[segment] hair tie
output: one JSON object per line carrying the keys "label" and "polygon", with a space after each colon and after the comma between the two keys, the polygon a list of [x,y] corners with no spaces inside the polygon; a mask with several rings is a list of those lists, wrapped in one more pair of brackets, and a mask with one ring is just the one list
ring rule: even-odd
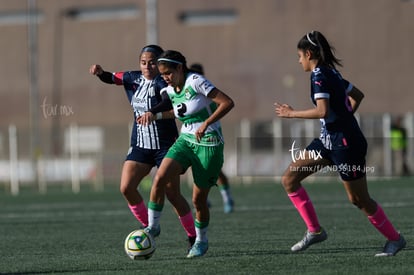
{"label": "hair tie", "polygon": [[160,58],[159,57],[158,62],[163,61],[174,63],[179,64],[183,64],[182,62],[167,58]]}
{"label": "hair tie", "polygon": [[308,32],[306,36],[308,41],[312,44],[312,45],[317,47],[318,45],[310,39],[310,34],[314,32],[313,31],[309,33]]}

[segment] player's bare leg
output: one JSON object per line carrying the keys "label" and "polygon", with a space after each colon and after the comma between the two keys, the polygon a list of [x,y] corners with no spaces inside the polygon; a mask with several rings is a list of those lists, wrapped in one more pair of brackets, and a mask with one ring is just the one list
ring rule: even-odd
{"label": "player's bare leg", "polygon": [[349,200],[363,212],[371,223],[387,240],[382,252],[375,255],[377,256],[393,256],[407,245],[404,238],[394,227],[386,215],[381,206],[370,197],[368,190],[366,176],[353,181],[344,181],[343,183],[348,195]]}
{"label": "player's bare leg", "polygon": [[187,235],[188,241],[188,248],[189,250],[194,243],[196,238],[196,234],[194,222],[193,214],[189,205],[187,201],[182,194],[180,188],[180,175],[177,174],[175,179],[168,183],[166,189],[166,194],[167,198],[173,206],[176,213]]}
{"label": "player's bare leg", "polygon": [[234,211],[234,201],[231,195],[229,181],[227,177],[222,170],[221,170],[219,174],[217,183],[222,197],[223,203],[224,213],[230,213]]}
{"label": "player's bare leg", "polygon": [[150,195],[150,201],[148,205],[148,219],[149,223],[147,229],[153,236],[159,235],[160,229],[159,219],[160,219],[165,200],[166,193],[169,200],[175,209],[186,232],[190,238],[190,235],[194,236],[194,226],[193,217],[189,206],[185,198],[181,195],[180,188],[179,175],[183,169],[180,163],[170,158],[164,158],[155,175]]}
{"label": "player's bare leg", "polygon": [[[294,252],[302,251],[306,249],[311,245],[323,241],[327,239],[327,235],[324,229],[320,225],[313,205],[306,191],[303,187],[301,183],[302,180],[321,169],[330,163],[328,160],[322,159],[307,158],[301,159],[291,163],[282,176],[282,184],[290,199],[298,211],[307,227],[304,238],[290,248]],[[304,154],[308,157],[309,154]]]}
{"label": "player's bare leg", "polygon": [[150,173],[152,166],[147,164],[136,162],[137,161],[126,160],[124,163],[121,176],[120,191],[128,203],[128,207],[136,218],[145,228],[148,224],[148,212],[144,201],[141,195],[138,190],[138,186],[144,177]]}

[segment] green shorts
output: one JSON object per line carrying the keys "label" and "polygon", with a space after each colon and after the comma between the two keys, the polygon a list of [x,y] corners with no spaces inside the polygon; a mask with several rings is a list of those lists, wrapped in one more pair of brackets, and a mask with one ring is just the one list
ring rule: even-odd
{"label": "green shorts", "polygon": [[185,140],[181,135],[170,148],[168,152],[165,156],[165,158],[170,158],[175,160],[183,166],[185,172],[191,165],[194,182],[199,188],[209,188],[215,185],[216,183],[224,161],[224,156],[223,151],[224,145],[221,143],[215,146],[206,146],[195,144]]}

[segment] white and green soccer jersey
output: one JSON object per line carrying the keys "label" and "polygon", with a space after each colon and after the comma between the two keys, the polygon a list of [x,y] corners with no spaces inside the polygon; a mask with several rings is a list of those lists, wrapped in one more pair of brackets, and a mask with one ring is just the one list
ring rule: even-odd
{"label": "white and green soccer jersey", "polygon": [[215,111],[217,107],[216,103],[211,100],[208,95],[215,87],[211,82],[199,74],[189,73],[187,77],[183,88],[180,93],[176,93],[174,88],[170,86],[164,88],[161,92],[167,92],[171,100],[174,110],[175,116],[182,122],[181,135],[183,135],[187,141],[208,146],[214,146],[223,142],[223,140],[220,121],[218,121],[208,126],[204,135],[200,142],[196,141],[195,133],[202,123]]}

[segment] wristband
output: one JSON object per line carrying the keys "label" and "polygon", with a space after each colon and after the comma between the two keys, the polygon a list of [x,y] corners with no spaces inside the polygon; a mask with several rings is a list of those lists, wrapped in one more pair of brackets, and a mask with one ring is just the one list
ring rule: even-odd
{"label": "wristband", "polygon": [[159,112],[155,115],[156,119],[157,120],[163,119],[162,118],[162,112]]}

